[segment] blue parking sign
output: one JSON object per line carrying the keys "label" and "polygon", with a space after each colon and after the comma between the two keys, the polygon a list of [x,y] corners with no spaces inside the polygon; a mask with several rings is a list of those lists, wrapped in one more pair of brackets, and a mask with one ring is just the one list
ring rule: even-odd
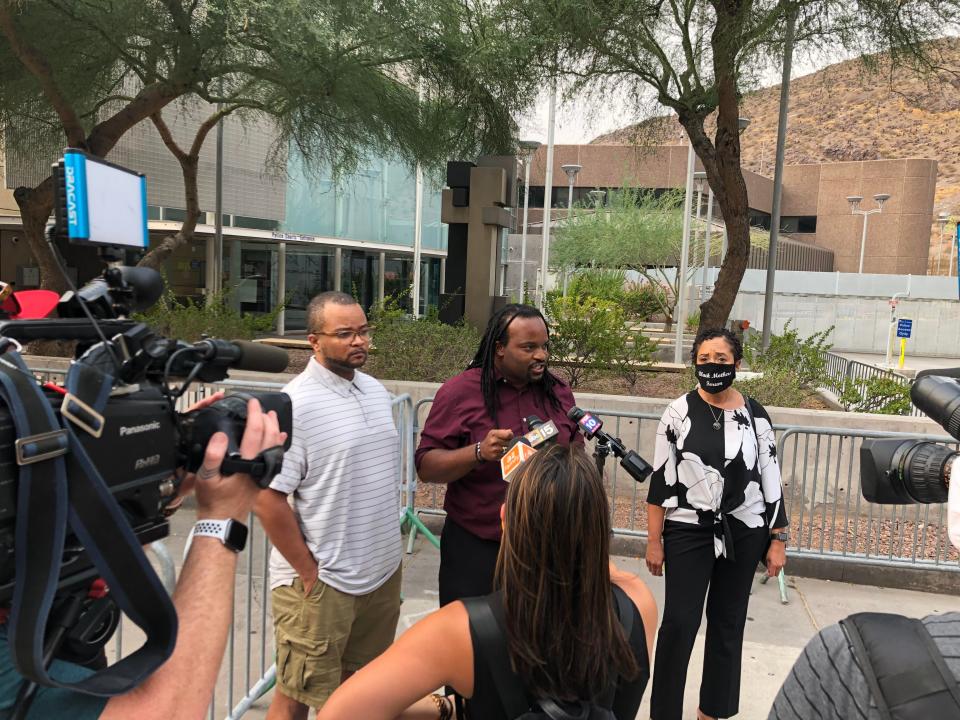
{"label": "blue parking sign", "polygon": [[897,327],[897,338],[910,338],[912,329],[912,319],[899,319]]}

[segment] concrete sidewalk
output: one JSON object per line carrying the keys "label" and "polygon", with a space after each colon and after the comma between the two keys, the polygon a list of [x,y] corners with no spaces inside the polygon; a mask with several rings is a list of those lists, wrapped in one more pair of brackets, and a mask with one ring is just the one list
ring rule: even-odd
{"label": "concrete sidewalk", "polygon": [[[740,713],[736,717],[746,720],[764,720],[780,685],[807,641],[821,628],[858,611],[896,612],[918,617],[928,614],[960,609],[960,598],[950,596],[800,578],[788,578],[790,604],[782,605],[774,582],[755,586],[750,605],[743,652]],[[399,635],[438,606],[437,575],[440,553],[421,538],[413,555],[404,555],[403,604],[398,631]],[[701,669],[705,626],[701,625],[687,677],[684,718],[695,718]],[[638,574],[650,587],[662,609],[664,587],[663,579],[650,576],[639,558],[617,556],[614,561],[622,568]],[[245,718],[264,718],[270,697],[269,693],[246,714]],[[638,718],[649,718],[649,685]]]}

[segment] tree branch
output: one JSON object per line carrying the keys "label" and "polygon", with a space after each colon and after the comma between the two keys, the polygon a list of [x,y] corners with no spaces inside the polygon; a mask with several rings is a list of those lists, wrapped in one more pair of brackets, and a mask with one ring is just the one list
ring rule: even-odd
{"label": "tree branch", "polygon": [[187,159],[187,154],[176,142],[168,126],[162,116],[162,111],[158,110],[150,115],[150,119],[157,130],[164,144],[175,157],[182,166]]}
{"label": "tree branch", "polygon": [[54,78],[52,68],[40,51],[22,39],[19,35],[11,10],[12,0],[0,0],[0,31],[7,40],[20,63],[34,76],[59,118],[70,147],[84,147],[85,135],[84,128],[76,111],[64,94]]}

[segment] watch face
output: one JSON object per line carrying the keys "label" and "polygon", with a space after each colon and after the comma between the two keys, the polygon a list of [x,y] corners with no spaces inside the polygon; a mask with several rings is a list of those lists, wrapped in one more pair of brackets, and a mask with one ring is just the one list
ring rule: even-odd
{"label": "watch face", "polygon": [[237,552],[243,551],[245,547],[248,535],[248,528],[242,523],[234,520],[229,523],[226,537],[224,540],[224,544],[231,549]]}

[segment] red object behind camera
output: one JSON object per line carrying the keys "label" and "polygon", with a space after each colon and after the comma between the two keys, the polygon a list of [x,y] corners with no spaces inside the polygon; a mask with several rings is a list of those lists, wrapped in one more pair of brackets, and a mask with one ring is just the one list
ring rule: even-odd
{"label": "red object behind camera", "polygon": [[7,285],[0,290],[0,314],[9,319],[38,319],[47,317],[56,307],[60,297],[56,292],[45,290],[29,290],[12,292],[12,286]]}

